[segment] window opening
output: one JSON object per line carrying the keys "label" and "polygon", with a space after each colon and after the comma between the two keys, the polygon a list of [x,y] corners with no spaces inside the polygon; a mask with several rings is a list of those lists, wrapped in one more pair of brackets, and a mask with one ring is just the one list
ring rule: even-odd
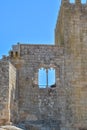
{"label": "window opening", "polygon": [[39,69],[38,80],[39,88],[46,88],[46,69],[42,68]]}
{"label": "window opening", "polygon": [[48,87],[50,87],[55,84],[55,69],[54,68],[50,68],[49,70],[48,68]]}
{"label": "window opening", "polygon": [[16,50],[15,55],[17,58],[18,56],[18,52]]}
{"label": "window opening", "polygon": [[55,69],[53,68],[47,69],[43,68],[40,68],[38,74],[38,82],[39,88],[43,88],[52,87],[56,87],[56,83],[55,85],[56,82],[55,81]]}

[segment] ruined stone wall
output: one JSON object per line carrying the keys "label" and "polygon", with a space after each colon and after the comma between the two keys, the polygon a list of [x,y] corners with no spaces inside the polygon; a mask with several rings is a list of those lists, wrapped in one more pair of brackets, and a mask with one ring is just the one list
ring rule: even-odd
{"label": "ruined stone wall", "polygon": [[9,114],[8,101],[9,97],[8,99],[9,95],[9,64],[8,60],[4,59],[6,60],[3,59],[1,60],[0,61],[0,125],[3,124],[7,123],[9,119],[8,116],[9,118]]}
{"label": "ruined stone wall", "polygon": [[10,122],[12,122],[16,123],[18,118],[18,75],[16,74],[18,74],[16,69],[15,66],[14,67],[10,61],[9,64],[9,107],[10,113],[9,118]]}
{"label": "ruined stone wall", "polygon": [[[30,46],[26,45],[26,46],[22,45],[14,46],[14,50],[19,52],[20,56],[24,62],[19,73],[20,81],[19,79],[20,82],[22,77],[22,82],[19,83],[21,87],[20,88],[20,96],[19,105],[21,109],[20,110],[20,119],[38,119],[51,117],[48,115],[51,115],[53,119],[55,114],[54,109],[58,111],[57,112],[55,118],[58,119],[60,118],[63,123],[66,127],[71,128],[69,127],[85,128],[87,123],[87,104],[86,100],[87,92],[87,87],[86,89],[87,83],[86,79],[87,75],[87,57],[86,59],[87,51],[87,42],[86,44],[87,38],[87,6],[85,3],[84,5],[80,3],[80,0],[76,0],[76,3],[72,4],[67,0],[63,0],[55,30],[55,42],[56,46]],[[60,83],[61,88],[57,82],[57,88],[55,89],[57,92],[55,95],[53,92],[53,99],[48,94],[49,89],[44,89],[44,93],[43,90],[38,88],[37,82],[37,78],[38,68],[42,67],[44,66],[46,67],[53,66],[58,69],[58,67],[62,70],[64,70],[62,74],[60,72],[60,77],[61,76],[64,76],[63,77]],[[64,47],[63,59],[62,61],[62,56],[60,53],[61,49],[60,46]],[[52,100],[54,105],[56,101],[57,106],[55,105],[51,106],[51,104]],[[28,107],[31,106],[31,107],[28,112],[26,112]],[[26,88],[23,88],[23,83],[25,83]],[[27,93],[29,91],[32,93],[28,93],[28,97],[27,95],[23,93]],[[29,111],[33,114],[28,115]],[[59,113],[59,105],[61,110]],[[25,89],[25,92],[21,91]],[[55,76],[57,76],[56,78],[58,79],[58,75]],[[60,68],[61,65],[63,69]],[[57,69],[57,74],[59,73]],[[45,96],[46,98],[44,102],[44,100]],[[32,99],[33,96],[34,102]],[[25,75],[27,76],[25,79]],[[54,100],[55,98],[58,100]],[[46,105],[47,103],[47,107],[45,107]],[[49,105],[50,103],[50,107],[48,107]],[[64,106],[62,104],[63,102]],[[63,65],[62,63],[63,60]],[[33,77],[32,79],[30,78]],[[29,87],[32,86],[34,87]],[[34,95],[31,94],[33,93]],[[60,106],[62,105],[63,107]]]}
{"label": "ruined stone wall", "polygon": [[[87,6],[85,3],[84,5],[80,3],[80,0],[76,0],[76,3],[73,4],[69,3],[69,0],[63,0],[55,30],[55,46],[49,45],[35,45],[23,44],[13,45],[12,52],[10,56],[10,62],[8,66],[8,60],[0,60],[0,71],[1,69],[0,78],[1,76],[0,83],[0,90],[1,88],[0,95],[1,103],[0,107],[1,111],[1,117],[2,121],[9,120],[13,122],[23,122],[28,121],[28,128],[33,129],[44,129],[57,130],[57,128],[63,130],[74,130],[83,129],[87,128],[87,103],[86,99],[87,95],[87,79],[86,81],[87,73],[87,16]],[[56,71],[56,88],[39,88],[38,81],[38,72],[39,68],[54,68]],[[8,81],[9,83],[9,89],[8,86]],[[37,126],[40,125],[40,128]],[[45,125],[43,128],[43,124]],[[57,122],[55,123],[52,122]]]}
{"label": "ruined stone wall", "polygon": [[[13,59],[13,65],[16,66],[21,63],[21,67],[18,68],[19,74],[19,82],[18,86],[19,94],[19,102],[18,106],[19,110],[19,117],[20,121],[28,120],[26,121],[33,120],[39,120],[52,119],[57,120],[63,122],[65,121],[64,115],[65,101],[64,85],[64,53],[63,48],[58,48],[57,46],[43,45],[24,45],[20,44],[20,55],[19,62],[15,59]],[[42,67],[47,68],[51,68],[51,67],[55,68],[56,72],[56,88],[45,88],[43,89],[38,87],[38,69]],[[17,51],[17,46],[19,49],[19,45],[17,45],[13,47],[13,51],[15,51],[15,47]]]}

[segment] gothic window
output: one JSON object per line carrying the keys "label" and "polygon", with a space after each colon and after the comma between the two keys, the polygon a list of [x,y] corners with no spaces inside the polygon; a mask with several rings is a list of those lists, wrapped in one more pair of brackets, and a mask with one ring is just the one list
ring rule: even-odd
{"label": "gothic window", "polygon": [[40,68],[38,74],[38,82],[39,88],[44,88],[51,87],[55,86],[55,69],[53,68],[48,69],[42,68]]}
{"label": "gothic window", "polygon": [[49,69],[48,70],[48,87],[49,87],[55,84],[55,69],[51,68]]}
{"label": "gothic window", "polygon": [[46,69],[44,68],[40,68],[39,71],[38,76],[38,80],[39,88],[46,88]]}

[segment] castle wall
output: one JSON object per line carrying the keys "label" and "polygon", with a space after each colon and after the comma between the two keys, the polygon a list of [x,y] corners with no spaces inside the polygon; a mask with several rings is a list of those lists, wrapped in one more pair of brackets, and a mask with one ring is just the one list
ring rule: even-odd
{"label": "castle wall", "polygon": [[8,104],[9,90],[9,65],[8,60],[2,60],[4,59],[0,60],[0,125],[3,124],[7,123],[9,120],[9,108]]}
{"label": "castle wall", "polygon": [[12,122],[16,123],[18,118],[18,76],[17,73],[18,75],[17,70],[15,67],[15,65],[14,67],[10,61],[9,66],[9,105],[10,113],[9,118],[10,122]]}
{"label": "castle wall", "polygon": [[[87,42],[86,44],[87,38],[86,32],[87,28],[87,6],[85,3],[84,5],[80,3],[80,0],[76,0],[76,3],[72,4],[71,4],[67,1],[64,3],[63,3],[60,11],[59,20],[56,27],[57,32],[59,28],[59,34],[60,32],[61,34],[60,29],[63,25],[64,35],[63,39],[64,43],[65,57],[64,56],[65,62],[64,70],[65,72],[65,88],[67,89],[66,93],[67,93],[66,112],[65,111],[66,115],[65,117],[66,119],[66,123],[68,126],[72,125],[81,128],[85,128],[87,123],[87,103],[85,99],[85,98],[87,95],[87,91],[86,87],[87,83],[86,76],[87,78],[87,61],[86,57],[87,53]],[[58,33],[56,33],[56,41],[57,39],[56,45],[61,46],[59,40],[57,40],[58,36]],[[59,26],[60,24],[61,22],[61,27]],[[63,24],[62,22],[63,19]]]}
{"label": "castle wall", "polygon": [[[26,121],[33,120],[38,120],[53,119],[55,120],[64,122],[65,121],[64,114],[65,100],[64,85],[64,58],[63,54],[64,54],[63,48],[58,48],[57,46],[43,45],[24,45],[20,44],[20,56],[19,62],[17,62],[18,60],[13,59],[13,61],[12,61],[14,66],[19,66],[16,64],[20,64],[21,62],[21,67],[18,68],[19,74],[19,82],[18,86],[19,94],[19,115],[20,121],[28,120]],[[38,71],[40,67],[47,68],[54,68],[56,71],[56,87],[54,88],[39,88],[38,83]],[[17,46],[14,46],[13,49],[14,52],[16,47],[16,51],[19,50],[18,48],[17,50]],[[19,48],[19,45],[18,46]]]}
{"label": "castle wall", "polygon": [[60,46],[58,47],[64,46],[64,19],[65,21],[64,14],[64,10],[63,6],[61,6],[57,20],[55,28],[55,45]]}
{"label": "castle wall", "polygon": [[[87,95],[87,79],[86,81],[87,73],[87,16],[87,4],[81,4],[80,0],[76,0],[76,2],[72,4],[67,0],[62,0],[62,4],[59,15],[55,30],[55,46],[51,45],[35,45],[23,44],[13,45],[13,47],[10,56],[10,63],[6,60],[1,60],[0,63],[0,92],[0,115],[1,115],[0,119],[0,123],[7,122],[8,120],[15,123],[18,122],[28,122],[28,128],[33,129],[46,129],[55,130],[59,129],[64,130],[80,130],[87,129],[87,103],[86,99]],[[43,88],[39,88],[38,81],[38,72],[40,68],[51,69],[49,68],[54,68],[56,72],[56,86],[53,88],[49,87]],[[45,126],[43,127],[43,123]]]}

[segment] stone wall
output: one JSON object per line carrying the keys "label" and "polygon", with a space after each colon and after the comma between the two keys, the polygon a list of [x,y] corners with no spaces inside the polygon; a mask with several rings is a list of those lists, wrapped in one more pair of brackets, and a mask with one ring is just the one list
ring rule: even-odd
{"label": "stone wall", "polygon": [[10,115],[9,119],[11,123],[12,122],[16,123],[18,119],[18,75],[16,74],[18,74],[16,69],[15,66],[14,67],[10,61],[9,66],[9,107],[10,113],[9,117]]}
{"label": "stone wall", "polygon": [[[19,65],[21,66],[17,68],[19,73],[19,81],[18,85],[19,95],[19,102],[18,106],[19,110],[19,117],[20,121],[38,120],[53,119],[58,120],[64,122],[65,118],[64,117],[65,98],[64,87],[64,53],[63,48],[58,48],[57,46],[43,45],[30,45],[24,44],[26,45],[21,44],[19,45],[21,46],[17,45],[13,47],[13,52],[14,52],[18,50],[21,50],[17,52],[20,53],[20,57],[19,59],[12,58],[12,64],[17,67]],[[47,68],[55,68],[56,72],[56,88],[45,88],[43,89],[38,87],[38,71],[40,67]],[[20,49],[17,48],[21,47],[20,48]]]}
{"label": "stone wall", "polygon": [[[13,45],[12,51],[10,52],[9,61],[9,65],[7,59],[2,59],[0,62],[0,116],[0,121],[1,123],[5,122],[10,121],[14,123],[20,122],[25,123],[27,129],[35,130],[37,129],[44,130],[48,129],[53,130],[57,130],[57,128],[60,130],[70,130],[87,129],[87,103],[86,99],[87,95],[87,79],[86,81],[87,73],[87,16],[87,4],[81,4],[80,0],[78,0],[73,4],[70,3],[69,0],[62,0],[62,3],[60,11],[55,30],[55,45],[37,45],[21,44]],[[56,87],[52,88],[51,87],[43,88],[39,88],[38,81],[38,71],[41,67],[46,69],[53,68],[56,70]]]}
{"label": "stone wall", "polygon": [[0,124],[4,124],[8,122],[9,118],[8,119],[9,115],[8,100],[9,94],[9,64],[8,60],[4,59],[6,60],[3,59],[1,60],[0,61]]}
{"label": "stone wall", "polygon": [[62,35],[61,29],[63,26],[63,39],[64,43],[63,44],[65,52],[65,58],[64,56],[65,62],[64,68],[65,74],[64,72],[65,78],[65,86],[67,95],[66,104],[66,114],[65,119],[66,117],[66,123],[68,126],[72,124],[74,124],[73,126],[85,128],[87,123],[87,103],[85,99],[85,98],[87,95],[87,88],[86,90],[87,82],[86,78],[87,76],[87,57],[86,59],[87,51],[87,42],[86,44],[87,38],[87,16],[87,4],[82,4],[81,5],[80,0],[76,0],[76,3],[72,4],[70,4],[68,0],[63,0],[62,5],[60,10],[59,19],[56,26],[55,37],[56,35],[56,45],[61,46],[63,46],[62,45],[59,38],[58,40],[59,34]]}

